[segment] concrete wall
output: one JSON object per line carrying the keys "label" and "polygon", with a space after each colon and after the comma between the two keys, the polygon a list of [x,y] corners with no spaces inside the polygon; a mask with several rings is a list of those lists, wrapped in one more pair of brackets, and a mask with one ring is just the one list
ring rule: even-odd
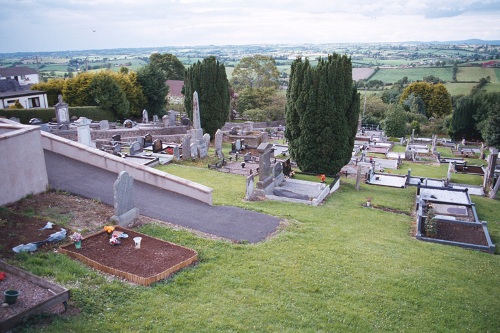
{"label": "concrete wall", "polygon": [[206,203],[212,205],[212,189],[203,185],[148,167],[127,160],[85,145],[46,132],[42,132],[42,143],[43,149],[68,157],[117,174],[121,171],[127,171],[129,175],[137,181],[143,182],[172,192],[181,194]]}
{"label": "concrete wall", "polygon": [[43,150],[40,139],[41,133],[39,126],[31,126],[23,125],[4,119],[0,119],[0,171],[1,175],[0,188],[0,205],[5,205],[16,201],[24,197],[29,194],[37,194],[46,191],[48,184],[48,179]]}

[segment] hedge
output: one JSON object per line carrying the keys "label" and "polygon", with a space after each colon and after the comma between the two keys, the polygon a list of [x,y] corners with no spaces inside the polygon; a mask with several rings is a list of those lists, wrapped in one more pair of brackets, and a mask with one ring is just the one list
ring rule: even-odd
{"label": "hedge", "polygon": [[[55,108],[38,108],[36,109],[0,109],[0,116],[9,119],[13,117],[19,118],[22,124],[29,124],[29,121],[33,118],[38,118],[45,122],[49,122],[56,118]],[[69,111],[70,117],[76,116],[77,117],[85,117],[94,121],[107,120],[113,121],[117,119],[112,112],[102,110],[95,106],[89,106],[85,107],[69,107]]]}

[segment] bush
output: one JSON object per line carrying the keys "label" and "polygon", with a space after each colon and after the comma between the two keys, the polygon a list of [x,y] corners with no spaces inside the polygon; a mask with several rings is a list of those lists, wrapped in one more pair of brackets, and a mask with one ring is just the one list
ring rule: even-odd
{"label": "bush", "polygon": [[[19,118],[22,124],[29,124],[29,121],[33,118],[38,118],[45,122],[50,122],[54,118],[56,118],[55,109],[53,108],[39,108],[35,109],[0,109],[0,116],[6,117],[8,119],[12,117]],[[69,111],[70,117],[76,116],[77,117],[85,117],[94,121],[107,120],[111,121],[116,120],[114,115],[110,112],[106,112],[99,109],[98,107],[91,106],[89,107],[69,107]]]}

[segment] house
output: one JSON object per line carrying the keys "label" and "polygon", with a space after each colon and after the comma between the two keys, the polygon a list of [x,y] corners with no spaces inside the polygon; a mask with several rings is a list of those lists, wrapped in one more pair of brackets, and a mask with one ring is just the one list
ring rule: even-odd
{"label": "house", "polygon": [[23,89],[17,80],[10,78],[6,78],[4,79],[0,79],[0,109],[7,109],[12,105],[18,100],[25,109],[40,108],[48,108],[47,94],[43,91],[31,90],[27,90]]}
{"label": "house", "polygon": [[184,99],[184,95],[182,93],[182,89],[184,85],[184,81],[182,80],[167,80],[166,83],[169,88],[168,98],[170,103],[183,103]]}
{"label": "house", "polygon": [[0,68],[0,80],[11,79],[15,80],[22,86],[27,86],[39,83],[39,76],[36,70],[29,67],[20,67]]}

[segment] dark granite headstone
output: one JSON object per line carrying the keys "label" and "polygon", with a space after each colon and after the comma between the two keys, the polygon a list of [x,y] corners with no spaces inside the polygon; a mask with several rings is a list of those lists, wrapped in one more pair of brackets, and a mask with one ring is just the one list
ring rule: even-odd
{"label": "dark granite headstone", "polygon": [[112,141],[115,142],[121,142],[121,135],[117,134],[112,136]]}
{"label": "dark granite headstone", "polygon": [[161,140],[159,139],[155,139],[152,145],[153,147],[153,153],[158,153],[162,151],[163,149],[163,144]]}
{"label": "dark granite headstone", "polygon": [[133,122],[130,120],[128,119],[124,121],[123,126],[126,128],[132,128],[133,126]]}
{"label": "dark granite headstone", "polygon": [[147,147],[152,146],[153,140],[152,135],[148,133],[144,136],[144,140],[143,147]]}

